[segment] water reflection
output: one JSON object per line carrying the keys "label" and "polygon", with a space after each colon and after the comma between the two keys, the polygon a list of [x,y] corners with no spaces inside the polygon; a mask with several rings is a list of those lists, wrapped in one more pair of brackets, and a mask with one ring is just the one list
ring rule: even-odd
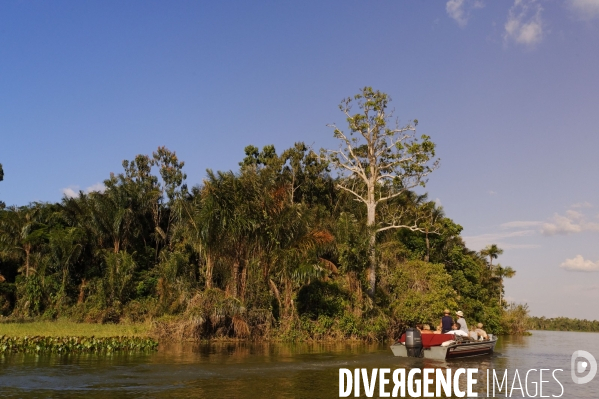
{"label": "water reflection", "polygon": [[[370,376],[372,368],[435,368],[440,369],[479,368],[477,389],[480,397],[486,397],[487,370],[494,370],[499,375],[508,370],[510,385],[517,368],[524,384],[524,373],[530,369],[564,369],[556,374],[563,385],[566,393],[563,397],[599,398],[599,376],[588,385],[574,385],[570,378],[570,357],[574,350],[585,349],[599,358],[599,334],[536,332],[532,337],[512,337],[499,339],[495,356],[438,361],[423,359],[405,359],[393,357],[387,345],[342,343],[255,344],[251,343],[174,344],[162,346],[157,353],[144,354],[80,355],[26,355],[20,354],[0,356],[0,394],[4,397],[32,398],[37,397],[79,397],[92,398],[101,397],[204,398],[338,398],[339,368],[367,368]],[[543,391],[544,395],[559,395],[561,388],[556,384],[550,384]],[[513,397],[522,397],[521,391],[515,390]],[[530,374],[538,381],[540,375]],[[459,388],[465,389],[465,379]],[[551,379],[550,373],[542,379]]]}

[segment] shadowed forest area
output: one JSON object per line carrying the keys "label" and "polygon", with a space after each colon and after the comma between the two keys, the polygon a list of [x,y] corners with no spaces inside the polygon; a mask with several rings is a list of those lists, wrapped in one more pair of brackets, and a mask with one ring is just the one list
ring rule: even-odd
{"label": "shadowed forest area", "polygon": [[247,146],[236,171],[207,171],[205,180],[194,187],[187,182],[183,163],[171,150],[160,146],[154,153],[123,161],[123,170],[104,180],[105,190],[64,197],[60,203],[33,203],[22,206],[4,206],[0,211],[0,313],[8,320],[49,320],[62,318],[85,323],[151,322],[158,335],[176,338],[340,339],[346,338],[378,340],[396,336],[406,325],[421,322],[437,325],[444,308],[464,311],[469,324],[483,322],[487,331],[495,333],[521,333],[522,318],[526,318],[527,308],[508,305],[503,298],[503,281],[515,272],[492,262],[502,252],[494,244],[479,253],[467,248],[460,236],[462,227],[444,214],[443,208],[416,192],[438,165],[429,136],[415,136],[417,121],[403,127],[391,126],[387,95],[366,87],[357,95],[344,101],[340,107],[348,121],[347,131],[331,126],[342,147],[334,151],[315,151],[301,142],[279,153],[273,146]]}

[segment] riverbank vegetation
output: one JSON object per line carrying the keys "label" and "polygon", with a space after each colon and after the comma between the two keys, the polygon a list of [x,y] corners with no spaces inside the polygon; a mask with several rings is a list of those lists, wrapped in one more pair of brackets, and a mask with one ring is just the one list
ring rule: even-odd
{"label": "riverbank vegetation", "polygon": [[501,330],[504,334],[513,335],[530,335],[529,331],[529,312],[527,304],[519,304],[511,303],[506,306],[502,313],[501,324]]}
{"label": "riverbank vegetation", "polygon": [[191,188],[186,181],[183,161],[165,147],[123,162],[123,172],[109,175],[102,190],[64,198],[58,203],[34,203],[0,209],[0,313],[7,318],[66,319],[78,322],[106,324],[152,322],[156,334],[177,338],[334,339],[382,339],[395,336],[407,325],[420,322],[437,324],[444,308],[464,311],[469,324],[482,322],[490,333],[514,332],[505,328],[506,303],[503,299],[503,280],[513,276],[513,270],[492,263],[500,253],[495,245],[479,253],[466,247],[460,235],[462,227],[447,216],[440,205],[417,191],[438,166],[431,137],[415,135],[417,120],[405,126],[395,125],[388,111],[388,95],[365,87],[357,96],[343,101],[340,107],[348,122],[347,131],[332,125],[334,136],[340,140],[340,150],[316,151],[301,142],[279,153],[271,144],[261,149],[248,145],[236,171],[207,171],[205,181]]}
{"label": "riverbank vegetation", "polygon": [[117,324],[113,323],[102,324],[96,323],[82,323],[64,319],[58,320],[28,321],[4,322],[0,322],[0,336],[19,337],[29,337],[41,335],[56,337],[64,337],[68,336],[104,338],[113,337],[149,337],[152,331],[152,327],[151,323],[138,323],[134,324],[126,323],[121,323]]}
{"label": "riverbank vegetation", "polygon": [[106,337],[102,338],[94,337],[79,337],[75,336],[61,337],[37,336],[16,337],[0,336],[0,354],[9,353],[58,353],[62,354],[71,353],[102,353],[125,352],[154,351],[158,349],[158,342],[152,338],[129,337]]}
{"label": "riverbank vegetation", "polygon": [[599,320],[594,320],[578,319],[562,317],[553,318],[537,317],[530,317],[528,321],[528,328],[532,330],[566,331],[587,332],[599,332]]}

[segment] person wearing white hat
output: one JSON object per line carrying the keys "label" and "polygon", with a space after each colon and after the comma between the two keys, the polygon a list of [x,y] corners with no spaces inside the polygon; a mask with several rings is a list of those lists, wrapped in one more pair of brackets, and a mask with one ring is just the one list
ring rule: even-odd
{"label": "person wearing white hat", "polygon": [[461,330],[467,334],[468,336],[469,332],[466,321],[463,316],[464,316],[463,312],[461,311],[457,311],[456,314],[458,317],[457,323],[459,324]]}

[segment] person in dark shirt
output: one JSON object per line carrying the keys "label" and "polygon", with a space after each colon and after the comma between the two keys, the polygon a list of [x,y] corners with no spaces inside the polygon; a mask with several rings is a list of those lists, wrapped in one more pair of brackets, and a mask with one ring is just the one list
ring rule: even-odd
{"label": "person in dark shirt", "polygon": [[450,311],[447,309],[444,310],[444,315],[441,320],[442,333],[445,333],[452,330],[452,326],[454,322],[452,317],[450,315]]}

